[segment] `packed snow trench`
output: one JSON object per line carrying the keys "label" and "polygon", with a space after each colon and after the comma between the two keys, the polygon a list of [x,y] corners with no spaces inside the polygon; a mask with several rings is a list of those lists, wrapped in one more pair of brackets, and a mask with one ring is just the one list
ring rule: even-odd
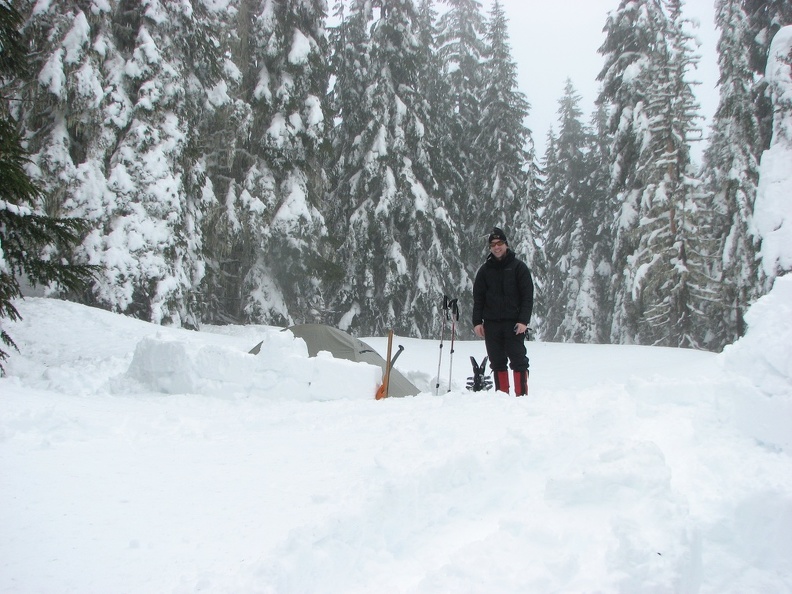
{"label": "packed snow trench", "polygon": [[[792,279],[784,278],[748,312],[749,334],[721,354],[652,347],[528,343],[531,368],[528,397],[464,390],[472,356],[480,361],[485,354],[482,341],[456,342],[452,363],[446,341],[440,375],[441,395],[434,394],[440,340],[395,339],[406,348],[395,366],[423,392],[414,397],[373,400],[380,371],[367,364],[334,359],[326,353],[309,359],[304,341],[270,326],[209,327],[198,332],[162,327],[73,303],[36,297],[17,301],[21,322],[1,321],[20,349],[10,354],[0,388],[0,593],[580,593],[792,593]],[[363,338],[384,356],[385,338]],[[247,352],[263,340],[259,355]]]}

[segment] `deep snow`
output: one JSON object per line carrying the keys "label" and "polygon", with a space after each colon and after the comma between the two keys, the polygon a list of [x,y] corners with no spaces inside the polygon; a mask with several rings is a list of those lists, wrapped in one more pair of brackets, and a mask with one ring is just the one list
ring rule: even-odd
{"label": "deep snow", "polygon": [[[17,303],[24,320],[2,323],[21,348],[11,356],[0,390],[0,593],[232,592],[237,593],[473,592],[792,593],[792,278],[784,277],[749,312],[749,335],[720,355],[680,349],[529,342],[531,374],[528,398],[464,391],[470,356],[484,357],[483,342],[456,343],[452,392],[433,395],[439,342],[396,338],[406,349],[396,366],[425,392],[414,398],[374,401],[378,369],[325,356],[309,359],[302,341],[271,327],[217,327],[198,332],[165,328],[76,304],[34,297]],[[446,346],[440,381],[447,387],[449,351]],[[384,354],[385,340],[371,337],[368,343]],[[265,346],[258,356],[246,352],[262,339]]]}

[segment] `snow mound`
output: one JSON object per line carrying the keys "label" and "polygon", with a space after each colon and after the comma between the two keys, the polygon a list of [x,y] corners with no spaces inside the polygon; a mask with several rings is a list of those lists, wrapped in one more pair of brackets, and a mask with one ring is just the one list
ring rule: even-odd
{"label": "snow mound", "polygon": [[[185,340],[185,336],[161,333],[141,339],[137,345],[126,376],[152,391],[168,394],[197,394],[219,397],[245,397],[250,395],[276,399],[281,398],[302,401],[353,399],[373,399],[381,374],[377,366],[333,358],[328,352],[320,352],[317,357],[309,358],[305,342],[289,333],[271,330],[265,333],[259,352],[254,354],[229,346]],[[337,381],[338,376],[344,378],[343,384]]]}
{"label": "snow mound", "polygon": [[730,398],[736,424],[742,432],[774,451],[792,452],[792,371],[792,326],[789,322],[792,318],[792,276],[776,277],[772,290],[756,302],[745,315],[748,328],[746,335],[733,344],[726,347],[720,357],[720,362],[726,373],[734,372],[733,379],[738,389]]}
{"label": "snow mound", "polygon": [[792,397],[792,351],[789,347],[792,341],[792,276],[783,276],[776,279],[772,290],[760,299],[750,308],[745,317],[748,327],[746,335],[732,345],[725,347],[722,357],[726,367],[747,377],[767,395]]}

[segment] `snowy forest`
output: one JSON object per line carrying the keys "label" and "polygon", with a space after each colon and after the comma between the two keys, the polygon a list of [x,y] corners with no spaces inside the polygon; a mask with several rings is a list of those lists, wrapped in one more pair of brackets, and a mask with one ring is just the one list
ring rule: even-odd
{"label": "snowy forest", "polygon": [[[792,74],[792,4],[785,0],[715,0],[721,99],[710,128],[703,130],[694,91],[695,31],[680,0],[621,0],[597,27],[605,27],[597,111],[584,115],[571,80],[559,102],[557,123],[547,133],[546,154],[538,155],[525,119],[530,110],[530,89],[518,90],[505,12],[498,0],[485,5],[475,0],[0,0],[4,28],[0,44],[2,142],[17,138],[34,191],[16,192],[4,168],[0,203],[0,270],[4,299],[12,279],[31,271],[24,258],[86,267],[93,276],[85,286],[39,278],[47,293],[160,324],[197,328],[204,324],[261,324],[326,323],[362,336],[381,336],[391,327],[400,335],[427,339],[440,334],[443,294],[461,298],[460,334],[468,333],[471,282],[486,253],[486,237],[493,224],[506,228],[511,249],[530,265],[536,285],[534,330],[541,340],[690,347],[719,351],[744,333],[743,312],[792,267]],[[18,258],[8,256],[15,240],[8,220],[81,221],[71,241],[36,242]],[[24,66],[8,60],[11,36],[27,50]],[[706,142],[701,164],[691,160],[691,142]],[[8,28],[12,12],[19,12],[19,28]]]}

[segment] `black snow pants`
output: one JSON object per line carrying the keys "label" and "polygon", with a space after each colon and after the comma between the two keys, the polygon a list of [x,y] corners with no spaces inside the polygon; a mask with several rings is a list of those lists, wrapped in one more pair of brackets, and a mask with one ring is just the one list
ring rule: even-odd
{"label": "black snow pants", "polygon": [[507,321],[494,321],[484,320],[485,344],[492,371],[507,370],[507,359],[510,364],[511,369],[515,371],[526,371],[530,368],[525,345],[525,334],[515,334],[514,329],[517,320]]}

